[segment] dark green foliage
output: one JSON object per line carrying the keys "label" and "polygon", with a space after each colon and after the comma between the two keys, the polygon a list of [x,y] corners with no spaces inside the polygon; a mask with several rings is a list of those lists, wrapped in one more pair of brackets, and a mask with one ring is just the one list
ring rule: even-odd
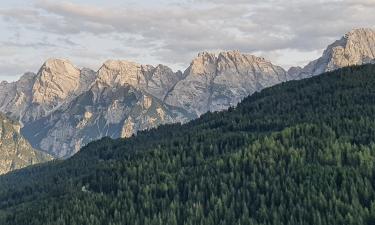
{"label": "dark green foliage", "polygon": [[375,65],[348,68],[309,79],[284,83],[248,97],[237,107],[224,112],[206,114],[199,119],[185,125],[168,125],[139,134],[135,137],[125,140],[113,140],[106,138],[88,145],[72,158],[65,161],[57,161],[21,170],[0,178],[0,224],[105,225],[167,224],[174,225],[216,225],[237,224],[242,225],[265,224],[375,224],[375,71]]}

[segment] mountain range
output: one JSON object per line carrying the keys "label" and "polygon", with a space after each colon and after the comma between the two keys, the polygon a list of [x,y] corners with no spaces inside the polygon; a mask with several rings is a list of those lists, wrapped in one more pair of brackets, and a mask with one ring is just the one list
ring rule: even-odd
{"label": "mountain range", "polygon": [[12,83],[0,82],[0,111],[9,117],[20,122],[22,135],[29,141],[34,148],[60,158],[72,156],[83,146],[92,141],[107,136],[114,138],[130,137],[140,131],[150,129],[162,124],[171,123],[185,123],[209,111],[220,111],[236,105],[245,97],[266,88],[286,81],[306,78],[347,66],[371,63],[375,62],[375,31],[367,28],[353,30],[327,47],[322,56],[304,67],[293,67],[287,71],[263,58],[235,51],[223,52],[217,54],[205,52],[199,54],[184,72],[176,72],[164,65],[153,66],[118,60],[107,60],[97,72],[87,68],[79,69],[67,60],[51,59],[45,62],[38,73],[26,73],[17,81]]}
{"label": "mountain range", "polygon": [[146,131],[139,131],[137,135],[126,139],[103,138],[88,144],[72,157],[41,164],[0,176],[0,225],[80,224],[101,225],[139,224],[152,225],[226,225],[241,224],[268,225],[272,224],[305,225],[331,224],[372,225],[375,221],[375,91],[375,65],[363,65],[345,68],[303,80],[290,81],[265,89],[246,98],[235,107],[220,112],[206,113],[199,118],[185,124],[170,124]]}

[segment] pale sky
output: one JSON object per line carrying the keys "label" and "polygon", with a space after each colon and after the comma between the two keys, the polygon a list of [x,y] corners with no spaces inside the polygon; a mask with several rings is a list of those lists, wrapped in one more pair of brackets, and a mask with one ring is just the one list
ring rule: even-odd
{"label": "pale sky", "polygon": [[212,51],[239,50],[244,53],[249,53],[262,56],[287,69],[291,66],[302,65],[320,56],[326,46],[353,28],[366,27],[375,28],[375,0],[225,0],[120,0],[72,0],[68,1],[46,0],[1,0],[0,8],[0,80],[14,81],[26,71],[36,72],[47,58],[61,58],[68,59],[79,67],[90,67],[96,71],[106,59],[124,59],[146,64],[164,64],[176,69],[185,69],[193,58],[201,51]]}

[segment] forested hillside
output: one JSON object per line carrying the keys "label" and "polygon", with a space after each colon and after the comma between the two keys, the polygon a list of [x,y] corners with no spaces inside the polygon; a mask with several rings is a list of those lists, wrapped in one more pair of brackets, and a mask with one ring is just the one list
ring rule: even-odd
{"label": "forested hillside", "polygon": [[167,125],[141,133],[129,139],[112,140],[107,138],[91,143],[70,159],[63,161],[55,161],[14,172],[0,178],[0,224],[105,225],[144,225],[173,225],[292,224],[375,224],[375,65],[347,68],[305,80],[288,82],[266,89],[247,98],[236,107],[224,112],[205,114],[199,119],[184,125]]}

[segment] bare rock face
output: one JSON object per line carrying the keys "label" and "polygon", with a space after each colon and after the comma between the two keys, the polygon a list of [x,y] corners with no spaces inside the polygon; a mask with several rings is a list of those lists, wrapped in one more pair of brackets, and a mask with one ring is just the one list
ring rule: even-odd
{"label": "bare rock face", "polygon": [[165,101],[165,99],[169,93],[174,88],[177,83],[181,81],[184,77],[181,71],[179,71],[175,73],[169,67],[162,65],[158,65],[157,67],[153,69],[149,80],[148,81],[146,91],[159,99],[163,101]]}
{"label": "bare rock face", "polygon": [[149,129],[164,123],[185,122],[198,117],[208,111],[219,111],[235,105],[245,97],[263,89],[285,81],[305,78],[346,66],[375,62],[375,32],[370,29],[357,29],[348,33],[341,39],[328,46],[321,57],[304,67],[293,67],[286,71],[263,58],[234,51],[224,52],[217,54],[204,52],[199,54],[184,72],[176,72],[164,65],[152,66],[121,60],[107,60],[97,72],[87,69],[78,69],[66,60],[48,60],[37,74],[27,73],[19,81],[12,83],[0,82],[0,111],[20,121],[23,127],[21,131],[34,148],[48,152],[57,157],[69,157],[89,142],[107,136],[114,138],[129,137],[142,130]]}
{"label": "bare rock face", "polygon": [[31,165],[47,161],[53,159],[48,155],[40,152],[32,148],[28,141],[20,134],[21,125],[17,122],[16,122],[1,114],[0,115],[0,174],[4,174],[14,170],[22,168]]}
{"label": "bare rock face", "polygon": [[98,72],[98,80],[105,84],[110,85],[108,86],[121,85],[128,84],[137,87],[146,87],[146,78],[144,72],[148,70],[147,66],[145,67],[139,64],[127,61],[113,60],[107,60],[103,65]]}
{"label": "bare rock face", "polygon": [[116,84],[109,85],[98,80],[90,87],[90,89],[76,98],[49,115],[38,120],[26,124],[23,129],[23,133],[31,142],[37,148],[46,151],[57,157],[67,157],[72,155],[89,142],[108,136],[114,138],[129,137],[141,130],[149,129],[165,123],[186,122],[192,118],[189,114],[182,109],[164,104],[161,100],[147,93],[140,89],[127,84],[120,85]]}
{"label": "bare rock face", "polygon": [[[348,33],[344,35],[341,39],[336,41],[332,44],[327,47],[323,54],[321,58],[313,61],[306,66],[296,76],[294,73],[295,79],[299,79],[313,76],[318,75],[322,73],[335,70],[343,67],[355,65],[360,65],[370,63],[375,63],[375,31],[371,29],[367,28],[363,28],[359,29],[355,29]],[[289,75],[293,76],[293,74]]]}
{"label": "bare rock face", "polygon": [[11,83],[4,82],[0,84],[0,111],[8,115],[12,118],[19,120],[22,124],[39,119],[40,118],[47,115],[58,108],[62,104],[77,96],[88,89],[96,77],[96,73],[89,69],[85,69],[79,70],[68,61],[67,60],[51,59],[45,62],[37,74],[31,73],[27,73],[21,77],[19,81]]}
{"label": "bare rock face", "polygon": [[16,118],[18,119],[23,117],[28,109],[32,98],[32,88],[36,78],[36,74],[32,73],[25,73],[18,81],[10,83],[4,82],[0,83],[0,112],[6,113],[12,118]]}
{"label": "bare rock face", "polygon": [[222,110],[235,105],[245,97],[253,93],[262,89],[287,80],[286,72],[280,67],[274,65],[262,58],[250,55],[242,54],[236,50],[229,52],[223,52],[217,55],[210,53],[200,53],[197,58],[193,60],[189,68],[185,71],[184,76],[186,78],[179,82],[169,94],[166,99],[166,103],[186,109],[190,112],[194,113],[198,116],[208,111],[215,111]]}
{"label": "bare rock face", "polygon": [[174,73],[169,67],[161,65],[154,67],[150,65],[142,65],[135,63],[127,61],[113,60],[107,60],[103,65],[98,72],[98,76],[97,80],[110,86],[119,85],[130,85],[134,87],[142,90],[151,94],[158,99],[163,100],[172,88],[183,78],[181,72]]}
{"label": "bare rock face", "polygon": [[83,69],[82,71],[66,60],[54,59],[50,59],[44,63],[38,74],[32,89],[32,103],[34,106],[31,110],[33,114],[32,116],[37,119],[45,115],[54,110],[64,103],[72,98],[77,96],[88,89],[91,84],[96,77],[96,73],[87,69]]}
{"label": "bare rock face", "polygon": [[54,60],[49,60],[44,64],[39,72],[36,80],[33,87],[33,97],[32,102],[41,105],[45,106],[47,110],[51,110],[70,96],[75,92],[76,92],[80,85],[80,77],[81,73],[79,69],[75,68],[70,62],[63,60]]}
{"label": "bare rock face", "polygon": [[150,65],[142,65],[128,61],[110,60],[106,61],[97,73],[85,69],[79,70],[66,60],[48,60],[43,66],[27,88],[30,97],[22,103],[25,109],[19,117],[24,123],[22,130],[23,135],[29,140],[34,148],[40,149],[57,157],[67,157],[73,155],[84,145],[94,140],[107,136],[114,138],[129,137],[141,130],[149,129],[162,124],[180,122],[184,123],[208,111],[222,110],[234,105],[246,96],[264,88],[286,80],[286,72],[282,69],[261,58],[233,51],[218,54],[202,53],[194,60],[185,72],[174,72],[166,66],[160,65],[155,67]]}
{"label": "bare rock face", "polygon": [[174,86],[183,78],[181,72],[175,73],[169,68],[160,64],[156,67],[118,60],[110,60],[104,63],[97,73],[85,69],[79,70],[67,61],[61,60],[49,60],[42,67],[37,75],[31,91],[32,101],[31,106],[23,118],[27,118],[21,131],[35,148],[48,152],[57,157],[65,157],[70,156],[79,150],[84,145],[94,140],[107,136],[114,138],[129,137],[141,130],[152,128],[164,123],[185,122],[195,117],[183,109],[165,104],[164,99]]}
{"label": "bare rock face", "polygon": [[214,54],[206,53],[200,53],[197,58],[193,60],[189,68],[185,71],[184,75],[185,79],[178,83],[174,88],[169,94],[166,99],[166,103],[183,108],[197,115],[198,115],[202,112],[206,111],[209,103],[210,93],[211,93],[210,88],[216,75],[217,62],[217,58]]}
{"label": "bare rock face", "polygon": [[298,78],[303,71],[303,68],[302,68],[298,66],[297,67],[293,67],[289,68],[288,72],[287,70],[288,78],[291,80],[298,79]]}

